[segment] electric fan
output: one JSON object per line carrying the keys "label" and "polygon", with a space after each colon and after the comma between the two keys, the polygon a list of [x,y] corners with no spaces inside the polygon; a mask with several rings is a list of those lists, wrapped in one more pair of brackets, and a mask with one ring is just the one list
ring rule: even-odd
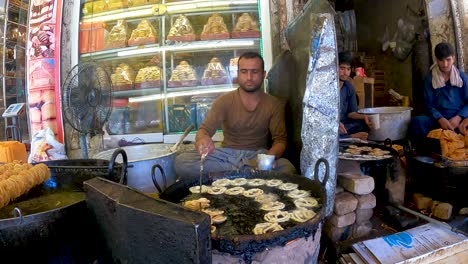
{"label": "electric fan", "polygon": [[68,74],[63,87],[62,98],[62,107],[65,118],[70,125],[80,133],[80,144],[84,158],[88,158],[86,139],[86,134],[101,134],[103,125],[109,117],[112,110],[112,83],[110,78],[105,69],[93,62],[87,62],[78,64],[72,68]]}

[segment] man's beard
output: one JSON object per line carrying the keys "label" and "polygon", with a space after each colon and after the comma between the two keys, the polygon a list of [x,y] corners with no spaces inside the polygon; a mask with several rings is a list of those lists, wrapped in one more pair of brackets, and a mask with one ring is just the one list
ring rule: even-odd
{"label": "man's beard", "polygon": [[263,85],[260,85],[256,86],[254,88],[250,89],[240,86],[241,89],[248,93],[252,93],[256,92],[261,89],[261,86]]}

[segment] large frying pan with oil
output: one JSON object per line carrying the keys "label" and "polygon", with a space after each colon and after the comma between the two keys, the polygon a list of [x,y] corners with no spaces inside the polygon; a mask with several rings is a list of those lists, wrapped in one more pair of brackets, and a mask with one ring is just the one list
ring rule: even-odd
{"label": "large frying pan with oil", "polygon": [[114,180],[121,176],[115,173],[124,173],[126,169],[126,162],[121,166],[115,166],[115,156],[112,161],[104,160],[62,160],[41,162],[49,166],[51,173],[50,179],[32,189],[27,193],[19,197],[6,206],[0,209],[0,254],[3,259],[11,259],[21,263],[32,261],[36,263],[49,263],[59,258],[61,263],[92,263],[89,258],[95,250],[92,246],[96,239],[88,239],[92,228],[90,219],[88,219],[83,185],[83,181],[99,176]]}
{"label": "large frying pan with oil", "polygon": [[[226,178],[230,179],[241,178],[281,179],[284,182],[289,182],[298,184],[300,189],[309,191],[313,197],[317,198],[321,206],[314,210],[317,214],[315,217],[303,223],[293,224],[281,231],[259,235],[255,235],[249,232],[258,223],[254,221],[259,221],[266,222],[258,218],[258,205],[246,200],[243,210],[236,210],[234,215],[227,215],[233,221],[238,218],[241,226],[245,224],[245,229],[249,234],[229,234],[229,228],[222,233],[212,233],[212,248],[217,250],[235,255],[247,255],[262,251],[269,247],[282,246],[289,241],[299,238],[314,235],[319,225],[325,216],[326,198],[324,185],[328,179],[328,162],[324,159],[319,159],[315,167],[315,177],[317,178],[318,169],[320,164],[325,163],[326,171],[323,181],[309,179],[300,175],[293,175],[270,171],[232,171],[221,173],[214,173],[202,179],[203,185],[209,185],[216,180]],[[160,194],[160,198],[175,203],[179,203],[190,194],[189,188],[199,184],[199,178],[194,179],[187,179],[179,181]],[[242,199],[235,196],[228,198],[226,194],[214,207],[228,212],[231,201],[237,199]],[[252,214],[253,222],[249,222],[249,215],[246,214]],[[229,220],[228,221],[222,224],[227,224]]]}

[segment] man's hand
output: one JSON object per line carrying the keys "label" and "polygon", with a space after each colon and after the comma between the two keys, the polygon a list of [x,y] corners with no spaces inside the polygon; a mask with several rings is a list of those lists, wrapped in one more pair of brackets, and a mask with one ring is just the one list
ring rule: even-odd
{"label": "man's hand", "polygon": [[462,120],[462,118],[460,116],[456,115],[457,116],[452,117],[449,121],[451,124],[453,128],[453,129],[457,128],[460,124]]}
{"label": "man's hand", "polygon": [[445,118],[441,118],[437,120],[439,121],[438,122],[441,128],[447,130],[452,130],[452,131],[457,127],[454,127],[450,121]]}
{"label": "man's hand", "polygon": [[372,128],[373,123],[371,122],[370,121],[367,115],[363,115],[363,119],[366,124],[369,128]]}
{"label": "man's hand", "polygon": [[463,135],[468,135],[468,118],[465,118],[460,124],[458,127],[460,131]]}
{"label": "man's hand", "polygon": [[207,136],[202,136],[204,137],[201,137],[196,141],[195,146],[200,156],[204,157],[203,158],[207,156],[214,151],[215,147],[211,137]]}
{"label": "man's hand", "polygon": [[343,123],[341,121],[339,124],[339,134],[347,134],[347,131]]}

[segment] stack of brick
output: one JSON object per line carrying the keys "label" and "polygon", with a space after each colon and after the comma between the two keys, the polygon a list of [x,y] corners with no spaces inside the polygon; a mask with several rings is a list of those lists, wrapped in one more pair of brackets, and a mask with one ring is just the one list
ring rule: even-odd
{"label": "stack of brick", "polygon": [[373,209],[376,205],[376,198],[372,193],[375,185],[373,177],[363,175],[355,174],[339,173],[338,175],[333,214],[326,221],[326,225],[325,229],[328,236],[332,241],[338,241],[353,238],[359,238],[368,235],[372,229],[372,225],[370,221],[373,214]]}

